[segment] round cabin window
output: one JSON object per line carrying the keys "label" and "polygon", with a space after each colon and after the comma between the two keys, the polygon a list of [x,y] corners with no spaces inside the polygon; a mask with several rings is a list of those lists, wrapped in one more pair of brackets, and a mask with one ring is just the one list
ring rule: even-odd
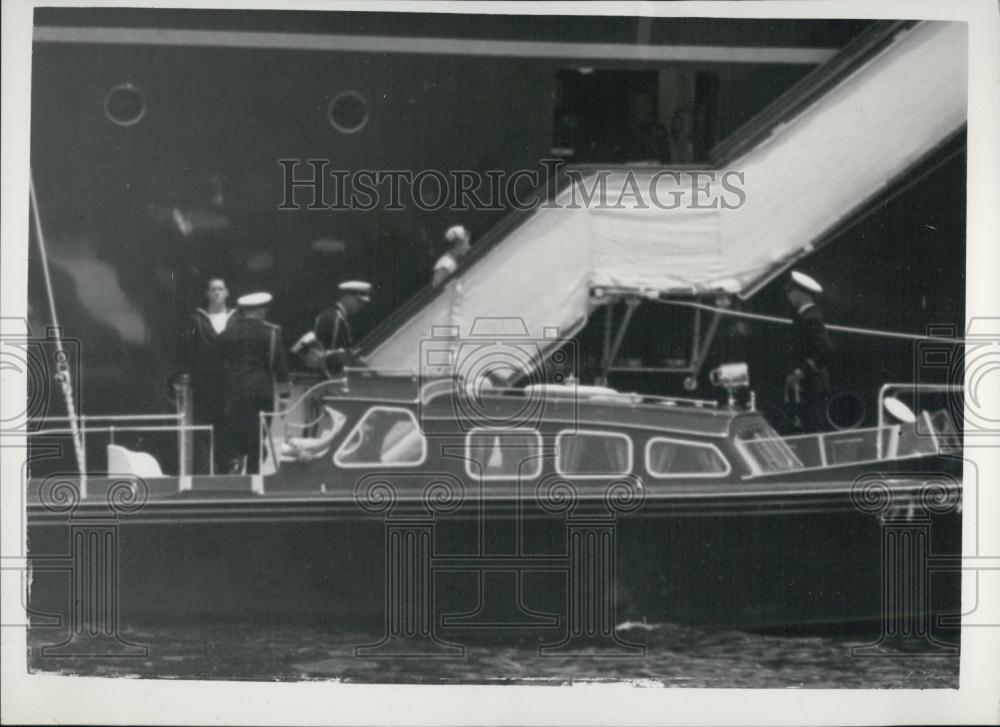
{"label": "round cabin window", "polygon": [[342,133],[351,134],[358,132],[367,124],[369,117],[369,112],[366,99],[357,92],[352,90],[346,90],[334,97],[328,106],[328,120],[333,127]]}
{"label": "round cabin window", "polygon": [[120,126],[131,126],[139,122],[144,116],[146,111],[145,98],[142,92],[132,84],[126,82],[111,89],[105,99],[104,108],[107,118],[113,123]]}

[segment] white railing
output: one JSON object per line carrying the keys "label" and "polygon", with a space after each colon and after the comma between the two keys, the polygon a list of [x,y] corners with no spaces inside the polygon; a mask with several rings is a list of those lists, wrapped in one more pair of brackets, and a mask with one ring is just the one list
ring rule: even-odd
{"label": "white railing", "polygon": [[[918,395],[923,392],[945,394],[964,394],[964,386],[955,384],[886,383],[879,390],[877,403],[878,419],[879,426],[884,426],[885,418],[885,412],[884,401],[890,394],[907,393]],[[932,438],[939,449],[943,446],[961,445],[961,434],[953,417],[949,420],[955,432],[948,432],[934,425],[932,418],[928,411],[922,410],[919,419],[926,428],[926,435]],[[940,441],[951,435],[957,436],[957,443],[945,442]],[[917,410],[924,408],[916,406]]]}
{"label": "white railing", "polygon": [[915,425],[894,424],[867,428],[842,430],[780,437],[736,439],[735,444],[750,468],[753,476],[795,471],[809,471],[851,465],[908,459],[933,455],[940,452],[939,440],[932,436],[929,441],[918,433]]}
{"label": "white railing", "polygon": [[[718,401],[685,397],[652,395],[634,392],[624,392],[615,390],[597,391],[593,386],[566,384],[555,385],[543,383],[542,388],[531,389],[526,387],[494,386],[484,388],[478,396],[483,397],[504,397],[515,395],[560,401],[571,399],[579,401],[614,401],[636,405],[646,403],[670,406],[718,409]],[[422,405],[426,405],[436,398],[447,395],[460,395],[472,396],[462,380],[453,378],[441,378],[426,382],[421,386],[418,399]]]}
{"label": "white railing", "polygon": [[[185,424],[183,413],[170,414],[102,415],[81,415],[76,418],[80,435],[82,447],[86,451],[88,435],[107,434],[110,444],[115,444],[115,434],[150,432],[176,432],[178,439],[178,477],[180,490],[190,489],[190,478],[192,473],[187,472],[186,433],[199,431],[208,432],[209,462],[209,475],[214,474],[214,426]],[[34,437],[70,435],[74,433],[73,427],[45,427],[25,433],[28,438]],[[86,497],[87,483],[87,472],[80,472],[80,497]],[[70,423],[70,416],[54,416],[45,418],[45,423]]]}

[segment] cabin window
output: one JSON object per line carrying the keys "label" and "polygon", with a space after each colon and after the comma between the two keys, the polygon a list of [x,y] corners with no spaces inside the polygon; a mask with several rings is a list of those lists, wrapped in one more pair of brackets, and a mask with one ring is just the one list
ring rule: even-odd
{"label": "cabin window", "polygon": [[391,467],[422,464],[426,457],[426,441],[412,412],[406,409],[390,407],[372,407],[365,414],[347,437],[334,456],[334,463],[345,468],[360,467]]}
{"label": "cabin window", "polygon": [[562,475],[585,478],[614,476],[628,474],[632,470],[633,448],[631,439],[624,434],[593,431],[574,431],[568,430],[559,434],[556,441],[557,453],[557,472]]}
{"label": "cabin window", "polygon": [[646,468],[651,475],[664,478],[685,477],[720,477],[729,474],[731,470],[729,463],[717,447],[712,444],[658,437],[650,440],[646,447]]}
{"label": "cabin window", "polygon": [[538,477],[542,469],[541,456],[541,436],[537,431],[529,429],[519,429],[497,430],[477,429],[469,432],[466,439],[467,458],[466,463],[467,474],[485,480],[513,480]]}
{"label": "cabin window", "polygon": [[803,469],[803,463],[789,445],[770,425],[763,421],[746,422],[741,428],[736,441],[740,450],[754,474],[766,474],[793,471]]}

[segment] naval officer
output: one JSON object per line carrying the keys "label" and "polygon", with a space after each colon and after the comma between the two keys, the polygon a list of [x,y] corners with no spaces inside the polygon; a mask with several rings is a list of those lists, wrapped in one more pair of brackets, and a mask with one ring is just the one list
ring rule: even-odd
{"label": "naval officer", "polygon": [[798,391],[798,415],[801,428],[807,432],[819,432],[828,427],[827,404],[831,388],[829,366],[834,350],[820,311],[816,304],[816,299],[823,291],[821,285],[811,277],[799,271],[792,271],[785,290],[787,300],[793,311],[795,359],[795,368],[788,379]]}
{"label": "naval officer", "polygon": [[260,412],[274,412],[274,394],[275,382],[281,383],[283,394],[289,379],[281,328],[265,320],[266,308],[273,298],[269,293],[261,292],[243,296],[237,301],[239,313],[231,319],[223,345],[226,374],[227,433],[230,444],[229,473],[254,473],[258,472],[260,440]]}
{"label": "naval officer", "polygon": [[355,341],[352,325],[357,316],[370,301],[371,284],[363,281],[345,281],[338,286],[341,296],[336,304],[320,313],[315,320],[313,329],[300,338],[292,348],[293,353],[299,354],[311,368],[322,370],[328,376],[344,366],[350,357],[350,350]]}

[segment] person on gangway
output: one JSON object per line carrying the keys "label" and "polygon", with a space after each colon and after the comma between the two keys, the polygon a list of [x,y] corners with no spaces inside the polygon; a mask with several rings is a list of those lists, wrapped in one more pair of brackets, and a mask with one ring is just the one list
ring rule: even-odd
{"label": "person on gangway", "polygon": [[471,236],[467,228],[461,225],[454,225],[445,232],[445,241],[451,245],[450,249],[437,260],[433,270],[432,286],[437,286],[441,284],[456,272],[461,261],[470,252]]}

